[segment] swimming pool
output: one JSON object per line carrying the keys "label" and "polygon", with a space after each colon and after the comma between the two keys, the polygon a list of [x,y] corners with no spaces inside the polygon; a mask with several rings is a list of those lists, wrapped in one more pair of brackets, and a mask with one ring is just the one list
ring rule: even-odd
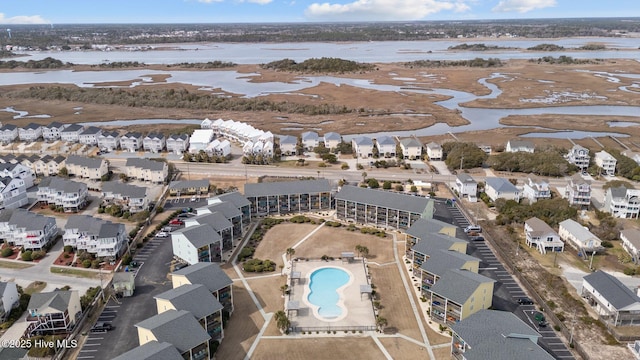
{"label": "swimming pool", "polygon": [[336,318],[342,315],[345,310],[340,304],[340,298],[339,289],[348,283],[351,277],[347,272],[341,269],[332,267],[326,267],[314,271],[311,275],[309,286],[310,292],[307,299],[311,304],[318,307],[317,311],[318,315],[324,318]]}

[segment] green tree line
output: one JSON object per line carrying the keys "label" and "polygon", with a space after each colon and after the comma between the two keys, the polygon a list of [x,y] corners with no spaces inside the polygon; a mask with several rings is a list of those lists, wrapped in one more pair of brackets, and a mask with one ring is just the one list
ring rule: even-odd
{"label": "green tree line", "polygon": [[176,108],[221,111],[267,111],[287,113],[296,113],[308,115],[319,115],[342,114],[356,111],[341,105],[325,104],[316,105],[287,102],[276,102],[255,98],[251,99],[245,98],[228,98],[212,96],[212,94],[191,92],[185,89],[177,90],[140,89],[132,90],[127,89],[81,88],[71,88],[56,86],[35,86],[28,89],[0,94],[0,97],[31,99],[45,101],[49,100],[78,102],[136,107]]}
{"label": "green tree line", "polygon": [[354,61],[337,58],[330,58],[325,57],[321,58],[314,58],[308,59],[300,63],[288,58],[267,63],[262,65],[263,68],[268,69],[272,69],[280,71],[294,71],[310,73],[344,73],[366,71],[370,71],[375,68],[373,64],[359,63]]}
{"label": "green tree line", "polygon": [[567,162],[563,155],[563,149],[555,148],[548,148],[531,153],[521,152],[504,152],[490,157],[487,163],[495,170],[502,171],[515,172],[532,173],[544,176],[562,176],[577,170],[576,166]]}
{"label": "green tree line", "polygon": [[457,60],[453,61],[445,60],[418,60],[410,62],[405,62],[403,66],[412,68],[415,67],[427,67],[431,68],[450,67],[479,67],[484,68],[495,67],[499,67],[503,66],[502,60],[495,58],[491,58],[487,59],[481,58],[476,58],[471,60]]}

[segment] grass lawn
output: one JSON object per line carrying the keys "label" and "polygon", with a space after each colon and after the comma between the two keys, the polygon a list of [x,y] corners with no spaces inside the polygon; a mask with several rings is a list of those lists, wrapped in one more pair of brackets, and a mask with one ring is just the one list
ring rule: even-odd
{"label": "grass lawn", "polygon": [[16,262],[12,261],[4,261],[0,260],[0,267],[14,269],[24,269],[33,266],[33,264],[29,264]]}
{"label": "grass lawn", "polygon": [[65,268],[51,267],[49,272],[62,275],[66,275],[78,277],[89,278],[99,278],[99,273],[95,272],[76,269],[69,268]]}
{"label": "grass lawn", "polygon": [[47,285],[47,283],[45,282],[40,281],[36,281],[31,283],[24,289],[24,293],[31,295],[35,293],[41,292]]}

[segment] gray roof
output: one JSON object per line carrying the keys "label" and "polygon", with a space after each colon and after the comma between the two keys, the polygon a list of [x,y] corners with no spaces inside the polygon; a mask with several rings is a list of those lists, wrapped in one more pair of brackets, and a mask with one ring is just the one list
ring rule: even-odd
{"label": "gray roof", "polygon": [[59,164],[66,160],[66,158],[65,157],[61,155],[58,155],[52,158],[53,161]]}
{"label": "gray roof", "polygon": [[[2,281],[0,281],[0,299],[4,293],[6,288],[8,284],[8,282]],[[12,283],[14,286],[15,288],[15,283],[12,282]]]}
{"label": "gray roof", "polygon": [[434,293],[460,304],[464,304],[473,294],[480,285],[484,283],[494,283],[495,280],[479,274],[467,270],[451,269],[441,275],[440,280],[429,289]]}
{"label": "gray roof", "polygon": [[373,142],[371,138],[363,136],[359,136],[352,140],[357,144],[355,145],[361,146],[365,145],[373,146]]}
{"label": "gray roof", "polygon": [[190,312],[182,310],[169,310],[135,324],[136,327],[147,329],[152,332],[158,341],[170,343],[176,347],[180,353],[187,351],[209,340],[210,337],[204,329]]}
{"label": "gray roof", "polygon": [[408,138],[405,138],[400,140],[400,143],[405,147],[422,147],[422,144],[414,138],[412,137]]}
{"label": "gray roof", "polygon": [[396,144],[395,140],[392,137],[384,135],[376,138],[376,143],[379,145],[396,145]]}
{"label": "gray roof", "polygon": [[325,179],[319,179],[315,180],[310,180],[288,181],[264,183],[259,183],[245,184],[244,188],[245,196],[247,197],[270,196],[303,194],[311,194],[331,191],[331,186],[329,181]]}
{"label": "gray roof", "polygon": [[167,139],[176,140],[185,140],[185,141],[190,137],[188,136],[190,135],[182,133],[184,134],[173,134],[169,135]]}
{"label": "gray roof", "polygon": [[421,268],[435,275],[442,276],[447,271],[451,269],[461,269],[463,265],[469,262],[479,262],[479,259],[466,254],[451,250],[439,250],[435,253],[430,255],[429,259],[421,264]]}
{"label": "gray roof", "polygon": [[105,160],[100,158],[93,158],[75,155],[69,155],[66,161],[66,165],[72,164],[93,169],[99,169]]}
{"label": "gray roof", "polygon": [[146,198],[147,188],[145,187],[141,187],[116,181],[110,181],[108,182],[104,182],[102,188],[102,193],[110,192],[115,194],[119,194],[125,197],[134,198]]}
{"label": "gray roof", "polygon": [[175,189],[180,190],[191,188],[196,188],[209,187],[209,180],[205,179],[203,180],[189,180],[177,181],[173,181],[169,184],[169,188],[171,189]]}
{"label": "gray roof", "polygon": [[219,232],[225,229],[232,228],[233,224],[226,218],[222,212],[214,212],[193,217],[185,220],[188,222],[196,222],[201,225],[206,224],[210,225],[213,229]]}
{"label": "gray roof", "polygon": [[63,124],[59,122],[55,121],[43,127],[50,129],[55,128],[59,128],[63,126]]}
{"label": "gray roof", "polygon": [[103,131],[99,137],[102,138],[107,138],[109,137],[116,138],[120,136],[118,131]]}
{"label": "gray roof", "polygon": [[428,207],[433,206],[433,200],[422,197],[389,192],[384,190],[380,190],[364,188],[349,185],[345,185],[341,189],[335,196],[335,199],[340,200],[352,201],[360,203],[369,204],[387,208],[411,212],[412,213],[423,214]]}
{"label": "gray roof", "polygon": [[126,231],[124,224],[115,223],[86,215],[72,215],[67,220],[65,227],[65,229],[78,229],[78,231],[83,232],[97,236],[100,238],[111,238],[116,237]]}
{"label": "gray roof", "polygon": [[22,209],[15,209],[10,219],[9,218],[9,223],[14,225],[19,228],[23,228],[27,231],[40,231],[44,229],[47,225],[55,225],[55,220],[53,217],[49,217],[38,214]]}
{"label": "gray roof", "polygon": [[422,237],[420,241],[412,247],[412,251],[413,250],[422,254],[430,255],[440,250],[450,250],[454,244],[459,243],[467,243],[467,241],[446,235],[436,233],[432,233],[424,237]]}
{"label": "gray roof", "polygon": [[216,199],[222,202],[216,203],[211,203],[205,207],[199,209],[206,209],[211,212],[218,212],[218,211],[222,212],[227,219],[231,219],[236,217],[240,217],[244,214],[233,204],[229,202],[223,201]]}
{"label": "gray roof", "polygon": [[512,184],[509,180],[503,178],[491,177],[487,177],[485,181],[487,186],[489,186],[498,192],[504,193],[509,192],[519,192],[518,188]]}
{"label": "gray roof", "polygon": [[413,223],[405,232],[410,235],[421,239],[427,236],[432,233],[439,233],[442,229],[449,228],[456,228],[456,226],[439,220],[433,219],[419,219]]}
{"label": "gray roof", "polygon": [[29,130],[34,130],[42,127],[42,125],[34,123],[29,123],[29,124],[23,127],[22,129]]}
{"label": "gray roof", "polygon": [[203,284],[210,292],[217,291],[228,286],[232,285],[233,281],[229,277],[220,267],[219,264],[203,262],[197,263],[179,270],[172,273],[172,275],[180,275],[186,277],[191,284]]}
{"label": "gray roof", "polygon": [[183,360],[183,358],[178,350],[171,344],[167,342],[158,342],[153,340],[124,353],[112,359],[115,360]]}
{"label": "gray roof", "polygon": [[621,235],[625,235],[624,236],[636,249],[640,249],[640,231],[636,229],[626,229],[621,231]]}
{"label": "gray roof", "polygon": [[523,140],[511,139],[513,140],[509,140],[508,142],[512,148],[523,148],[521,147],[530,148],[534,148],[534,146],[533,142],[527,140]]}
{"label": "gray roof", "polygon": [[42,188],[48,188],[65,193],[79,193],[87,190],[87,184],[57,177],[44,177],[37,187]]}
{"label": "gray roof", "polygon": [[611,198],[616,199],[626,198],[627,188],[623,186],[622,186],[618,187],[612,187],[607,190],[607,192],[611,194]]}
{"label": "gray roof", "polygon": [[203,284],[186,284],[162,293],[155,296],[156,299],[160,299],[167,300],[174,306],[176,310],[185,310],[190,312],[199,320],[223,309],[223,307],[220,303]]}
{"label": "gray roof", "polygon": [[558,235],[547,223],[536,217],[532,217],[524,222],[531,228],[532,235],[536,236],[540,236],[551,233]]}
{"label": "gray roof", "polygon": [[112,281],[113,284],[122,283],[134,283],[135,281],[134,273],[132,272],[115,272],[113,276]]}
{"label": "gray roof", "polygon": [[236,191],[232,191],[232,192],[221,194],[213,198],[216,198],[226,202],[230,202],[234,204],[237,208],[241,208],[245,206],[250,206],[250,202],[245,196],[240,193]]}
{"label": "gray roof", "polygon": [[161,171],[168,165],[162,161],[157,161],[141,158],[127,158],[126,165],[128,167],[130,166],[145,169],[152,171]]}
{"label": "gray roof", "polygon": [[62,133],[71,132],[78,132],[78,131],[83,129],[84,128],[82,125],[76,124],[72,124],[70,125],[61,131]]}
{"label": "gray roof", "polygon": [[599,270],[583,277],[583,280],[587,282],[614,307],[618,310],[620,310],[634,304],[640,306],[640,298],[619,280],[615,277],[603,271]]}
{"label": "gray roof", "polygon": [[138,132],[128,132],[121,137],[126,138],[135,138],[137,139],[142,138],[142,134]]}
{"label": "gray roof", "polygon": [[335,140],[340,141],[342,138],[340,134],[335,132],[328,132],[324,134],[324,141],[331,140]]}
{"label": "gray roof", "polygon": [[107,222],[107,223],[102,225],[98,234],[98,238],[115,238],[126,232],[124,224]]}
{"label": "gray roof", "polygon": [[280,137],[280,144],[297,144],[298,139],[296,138],[298,137],[288,135],[284,135]]}
{"label": "gray roof", "polygon": [[554,359],[536,343],[538,339],[542,336],[534,330],[511,312],[490,310],[480,310],[464,320],[451,326],[451,328],[470,348],[465,351],[464,358],[470,360],[483,360],[487,359],[502,360],[524,359],[531,360],[549,360]]}
{"label": "gray roof", "polygon": [[579,223],[571,219],[567,219],[559,223],[560,227],[562,227],[572,234],[577,238],[582,241],[592,238],[598,238],[594,234],[584,227]]}
{"label": "gray roof", "polygon": [[306,140],[315,140],[315,141],[319,140],[319,136],[317,132],[309,131],[308,132],[304,132],[301,134],[301,138],[303,141]]}
{"label": "gray roof", "polygon": [[145,138],[152,139],[165,139],[165,135],[161,133],[154,132],[150,132],[152,133],[147,134]]}
{"label": "gray roof", "polygon": [[94,126],[90,126],[84,130],[80,135],[91,135],[100,133],[102,130],[103,129]]}
{"label": "gray roof", "polygon": [[208,224],[203,224],[199,225],[193,226],[172,232],[172,237],[179,234],[183,234],[185,237],[194,247],[198,248],[209,245],[222,240],[221,236]]}
{"label": "gray roof", "polygon": [[579,173],[575,173],[577,174],[572,175],[570,179],[571,182],[576,185],[583,184],[591,185],[591,181],[584,179]]}
{"label": "gray roof", "polygon": [[43,293],[32,293],[27,309],[32,310],[48,308],[49,307],[58,311],[63,312],[68,308],[71,299],[72,291],[65,291],[60,290],[56,291]]}
{"label": "gray roof", "polygon": [[3,209],[1,210],[0,211],[0,223],[4,223],[9,222],[10,219],[13,215],[14,210],[12,209]]}
{"label": "gray roof", "polygon": [[0,131],[10,130],[11,131],[16,129],[17,127],[16,125],[12,124],[4,124],[0,129]]}
{"label": "gray roof", "polygon": [[427,148],[436,149],[442,149],[441,145],[438,144],[434,142],[431,142],[427,144],[426,145]]}
{"label": "gray roof", "polygon": [[457,175],[457,178],[460,182],[468,184],[475,184],[477,183],[469,174],[463,173],[461,173]]}

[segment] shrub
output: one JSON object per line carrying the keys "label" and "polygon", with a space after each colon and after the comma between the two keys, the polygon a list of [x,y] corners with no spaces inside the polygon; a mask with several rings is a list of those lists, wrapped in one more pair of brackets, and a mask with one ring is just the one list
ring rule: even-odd
{"label": "shrub", "polygon": [[72,253],[73,251],[73,246],[69,245],[65,245],[67,246],[63,246],[65,247],[63,248],[65,253]]}
{"label": "shrub", "polygon": [[32,260],[38,260],[43,258],[46,254],[46,252],[41,250],[33,252],[32,251],[31,258],[32,256]]}
{"label": "shrub", "polygon": [[349,169],[349,165],[347,163],[343,163],[341,166],[342,171],[343,170],[347,170]]}
{"label": "shrub", "polygon": [[247,258],[252,257],[255,251],[255,248],[251,247],[244,247],[240,252],[238,255],[238,261],[242,262],[243,261]]}
{"label": "shrub", "polygon": [[83,260],[82,262],[82,266],[85,268],[90,268],[92,264],[92,261],[87,259],[88,260]]}
{"label": "shrub", "polygon": [[12,255],[13,255],[14,251],[13,248],[9,247],[7,247],[3,249],[2,250],[0,253],[1,256],[4,257],[8,257]]}
{"label": "shrub", "polygon": [[164,210],[165,209],[161,206],[160,206],[156,208],[156,213],[162,213]]}
{"label": "shrub", "polygon": [[30,250],[23,252],[21,255],[22,260],[25,261],[32,261],[32,251]]}
{"label": "shrub", "polygon": [[637,274],[637,269],[632,267],[626,267],[623,272],[624,272],[625,275],[633,276]]}
{"label": "shrub", "polygon": [[100,267],[100,262],[102,262],[98,259],[94,259],[96,260],[91,261],[91,268],[96,269]]}
{"label": "shrub", "polygon": [[270,260],[252,259],[243,264],[243,270],[247,272],[268,272],[275,271],[275,263]]}

